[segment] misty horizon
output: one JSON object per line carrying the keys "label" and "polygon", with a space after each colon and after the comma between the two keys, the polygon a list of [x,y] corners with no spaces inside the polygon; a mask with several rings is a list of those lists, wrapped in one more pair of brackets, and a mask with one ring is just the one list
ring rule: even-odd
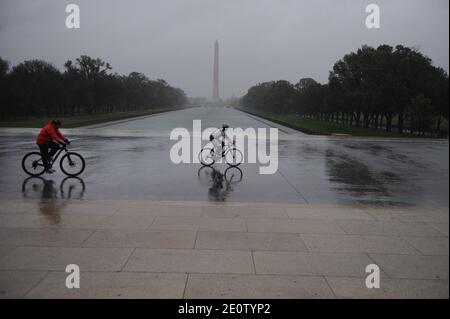
{"label": "misty horizon", "polygon": [[365,6],[370,2],[352,1],[294,1],[278,2],[266,0],[262,1],[215,1],[196,0],[187,2],[178,0],[145,2],[138,0],[126,2],[98,0],[94,3],[85,0],[71,1],[81,7],[81,29],[68,30],[64,24],[66,17],[65,6],[72,2],[45,0],[31,2],[22,0],[13,2],[0,0],[0,56],[10,62],[12,66],[29,59],[43,59],[62,69],[65,62],[85,54],[109,62],[113,68],[112,72],[126,75],[134,71],[142,73],[154,80],[162,78],[172,85],[181,88],[191,97],[211,97],[213,76],[214,43],[217,38],[220,44],[220,97],[224,99],[234,96],[241,97],[252,86],[258,83],[282,79],[295,83],[301,78],[309,77],[326,84],[332,65],[346,54],[355,51],[363,45],[377,46],[383,44],[395,45],[399,44],[415,48],[432,59],[435,66],[443,67],[448,73],[448,39],[449,3],[445,0],[421,1],[416,0],[376,1],[381,9],[381,29],[371,31],[365,27]]}

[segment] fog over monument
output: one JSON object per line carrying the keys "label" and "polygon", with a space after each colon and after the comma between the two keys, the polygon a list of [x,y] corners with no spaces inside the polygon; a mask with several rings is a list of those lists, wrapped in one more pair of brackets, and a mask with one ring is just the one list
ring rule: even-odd
{"label": "fog over monument", "polygon": [[219,94],[219,43],[217,39],[216,39],[214,47],[214,56],[213,77],[213,86],[212,101],[215,102],[219,102],[220,99]]}
{"label": "fog over monument", "polygon": [[332,0],[298,1],[250,0],[244,1],[174,0],[131,1],[109,0],[77,0],[81,13],[81,28],[71,32],[65,28],[65,7],[68,2],[49,0],[32,1],[22,0],[9,1],[0,0],[0,55],[14,65],[33,58],[43,58],[61,69],[68,59],[74,59],[83,54],[102,58],[114,67],[113,71],[123,75],[138,70],[152,79],[163,78],[176,87],[180,87],[191,97],[201,96],[210,99],[212,92],[211,82],[212,70],[212,45],[217,37],[221,43],[220,74],[220,98],[242,97],[250,86],[260,82],[283,79],[296,83],[301,77],[311,77],[322,83],[327,82],[330,69],[339,58],[365,44],[375,47],[381,44],[395,45],[399,43],[411,47],[417,47],[434,61],[436,65],[448,70],[448,30],[449,4],[448,0],[380,0],[375,2],[382,8],[381,28],[375,31],[366,28],[364,21],[366,17],[365,7],[369,2],[356,0],[340,1]]}

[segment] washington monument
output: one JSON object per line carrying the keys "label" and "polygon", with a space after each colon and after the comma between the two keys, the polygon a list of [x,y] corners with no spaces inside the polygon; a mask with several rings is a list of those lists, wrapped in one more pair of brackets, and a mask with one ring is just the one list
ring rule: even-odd
{"label": "washington monument", "polygon": [[219,93],[219,45],[218,40],[215,41],[214,52],[214,59],[213,80],[213,87],[212,98],[213,102],[217,102],[220,100]]}

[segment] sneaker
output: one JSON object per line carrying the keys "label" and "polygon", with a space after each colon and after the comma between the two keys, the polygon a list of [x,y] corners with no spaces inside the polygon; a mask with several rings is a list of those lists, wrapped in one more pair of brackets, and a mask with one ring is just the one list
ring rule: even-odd
{"label": "sneaker", "polygon": [[55,172],[56,171],[52,169],[48,169],[46,172],[47,174],[51,174]]}

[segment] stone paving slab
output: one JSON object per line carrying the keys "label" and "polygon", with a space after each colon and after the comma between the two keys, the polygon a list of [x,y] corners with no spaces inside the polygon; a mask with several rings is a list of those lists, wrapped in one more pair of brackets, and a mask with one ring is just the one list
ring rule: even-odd
{"label": "stone paving slab", "polygon": [[179,231],[135,230],[97,230],[83,245],[83,247],[114,247],[147,248],[194,248],[196,232],[188,231]]}
{"label": "stone paving slab", "polygon": [[47,275],[47,271],[0,271],[0,299],[13,299],[22,298],[43,278]]}
{"label": "stone paving slab", "polygon": [[0,259],[7,255],[15,249],[17,247],[11,246],[0,246]]}
{"label": "stone paving slab", "polygon": [[65,271],[67,265],[72,264],[76,264],[84,271],[118,271],[122,269],[133,250],[128,248],[74,248],[44,247],[18,247],[12,252],[0,260],[0,270],[36,270],[59,271]]}
{"label": "stone paving slab", "polygon": [[381,269],[386,272],[389,277],[394,278],[417,279],[448,279],[449,277],[449,260],[448,256],[433,256],[411,255],[390,255],[370,254],[370,256]]}
{"label": "stone paving slab", "polygon": [[298,234],[268,233],[227,232],[199,232],[197,238],[195,248],[204,249],[240,250],[261,250],[284,251],[307,251],[307,249],[301,238]]}
{"label": "stone paving slab", "polygon": [[161,217],[157,216],[149,229],[170,230],[179,230],[202,231],[246,231],[245,219],[239,218],[219,218],[197,217]]}
{"label": "stone paving slab", "polygon": [[42,229],[20,228],[0,228],[0,241],[1,245],[10,246],[39,246],[48,247],[52,246],[67,247],[80,247],[81,245],[93,232],[92,230],[72,229]]}
{"label": "stone paving slab", "polygon": [[130,203],[128,204],[122,204],[120,208],[116,212],[116,214],[121,215],[133,215],[156,216],[177,216],[184,217],[188,216],[193,217],[197,217],[201,216],[201,206],[197,206],[187,205],[189,206],[168,204],[164,205],[163,204],[147,203]]}
{"label": "stone paving slab", "polygon": [[33,214],[35,213],[38,207],[36,202],[28,202],[7,200],[3,200],[1,201],[0,210],[0,214],[24,214],[28,213]]}
{"label": "stone paving slab", "polygon": [[202,208],[202,216],[209,217],[231,217],[254,218],[290,218],[283,207],[253,207],[249,206],[235,207],[228,207],[206,206]]}
{"label": "stone paving slab", "polygon": [[0,226],[4,228],[52,228],[50,227],[59,228],[89,229],[95,229],[99,227],[101,223],[105,221],[108,216],[103,216],[99,215],[91,216],[87,215],[81,216],[68,215],[63,218],[58,214],[51,214],[47,215],[41,214],[8,214],[0,215]]}
{"label": "stone paving slab", "polygon": [[53,299],[67,298],[108,299],[126,298],[149,299],[177,299],[182,298],[186,282],[187,274],[161,274],[141,273],[119,272],[83,272],[80,278],[80,289],[66,289],[65,282],[67,274],[63,272],[52,272],[25,296],[25,298],[42,299],[40,298]]}
{"label": "stone paving slab", "polygon": [[[260,203],[129,200],[47,200],[20,199],[16,200],[0,200],[0,293],[1,298],[253,298],[448,298],[449,269],[448,264],[448,208],[384,207],[357,204],[349,205],[274,203]],[[65,266],[73,263],[80,266],[83,290],[70,290],[65,288]],[[370,264],[377,264],[381,270],[381,287],[378,291],[365,288],[366,267]]]}
{"label": "stone paving slab", "polygon": [[354,278],[345,278],[327,277],[327,280],[330,286],[337,297],[346,299],[350,298],[369,299],[449,299],[449,283],[445,280],[420,280],[398,279],[380,278],[380,289],[367,289],[364,279]]}
{"label": "stone paving slab", "polygon": [[362,210],[353,208],[347,209],[342,208],[338,209],[329,207],[323,208],[318,207],[314,208],[301,208],[286,208],[286,212],[290,218],[309,219],[316,219],[339,220],[367,220],[371,221],[375,220],[374,218]]}
{"label": "stone paving slab", "polygon": [[359,235],[389,236],[396,237],[405,236],[428,237],[442,237],[443,233],[437,228],[432,225],[423,223],[395,222],[364,221],[338,221],[339,226],[348,234]]}
{"label": "stone paving slab", "polygon": [[323,252],[364,253],[373,253],[396,254],[419,254],[419,251],[403,239],[399,238],[382,236],[343,235],[318,235],[302,234],[301,237],[310,251],[315,252]]}
{"label": "stone paving slab", "polygon": [[189,250],[175,249],[160,250],[150,249],[136,249],[125,266],[124,271],[167,272],[196,273],[238,273],[245,274],[254,273],[252,257],[250,252],[240,251],[199,250],[193,249]]}
{"label": "stone paving slab", "polygon": [[58,214],[41,215],[21,214],[9,214],[7,215],[0,215],[0,223],[1,227],[10,228],[60,228],[83,229],[145,229],[149,227],[154,220],[154,216],[136,215],[127,216],[113,215],[90,215],[86,214],[80,215],[72,215],[68,214],[62,216]]}
{"label": "stone paving slab", "polygon": [[373,263],[371,259],[366,254],[330,253],[314,253],[292,252],[271,252],[255,251],[253,254],[257,274],[299,275],[322,276],[345,276],[366,277],[365,270],[366,266]]}
{"label": "stone paving slab", "polygon": [[[60,209],[60,214],[77,214],[100,215],[112,215],[116,213],[119,209],[119,205],[115,204],[97,203],[92,201],[84,202],[77,202],[73,203],[72,201],[68,201],[67,204]],[[45,205],[44,208],[45,210]]]}
{"label": "stone paving slab", "polygon": [[327,299],[334,298],[334,295],[323,277],[291,276],[244,275],[232,275],[190,274],[188,280],[186,288],[185,298],[192,299],[206,299],[211,298],[222,299],[226,298],[231,299],[295,299],[306,298],[310,299],[325,298]]}
{"label": "stone paving slab", "polygon": [[283,233],[292,233],[315,234],[345,234],[341,227],[334,221],[330,220],[292,219],[291,220],[279,219],[247,219],[247,227],[249,232],[253,232],[274,233],[278,232]]}
{"label": "stone paving slab", "polygon": [[439,230],[442,234],[448,237],[449,237],[449,223],[431,223],[430,225],[434,227]]}
{"label": "stone paving slab", "polygon": [[396,208],[392,209],[386,208],[388,209],[375,209],[367,210],[367,213],[377,220],[380,221],[395,222],[393,221],[402,222],[415,222],[438,223],[449,223],[449,212],[441,209],[426,208],[420,209],[417,208],[401,209]]}
{"label": "stone paving slab", "polygon": [[419,250],[422,254],[427,255],[440,255],[449,256],[449,237],[430,237],[426,238],[416,237],[406,237],[405,240],[412,246]]}

